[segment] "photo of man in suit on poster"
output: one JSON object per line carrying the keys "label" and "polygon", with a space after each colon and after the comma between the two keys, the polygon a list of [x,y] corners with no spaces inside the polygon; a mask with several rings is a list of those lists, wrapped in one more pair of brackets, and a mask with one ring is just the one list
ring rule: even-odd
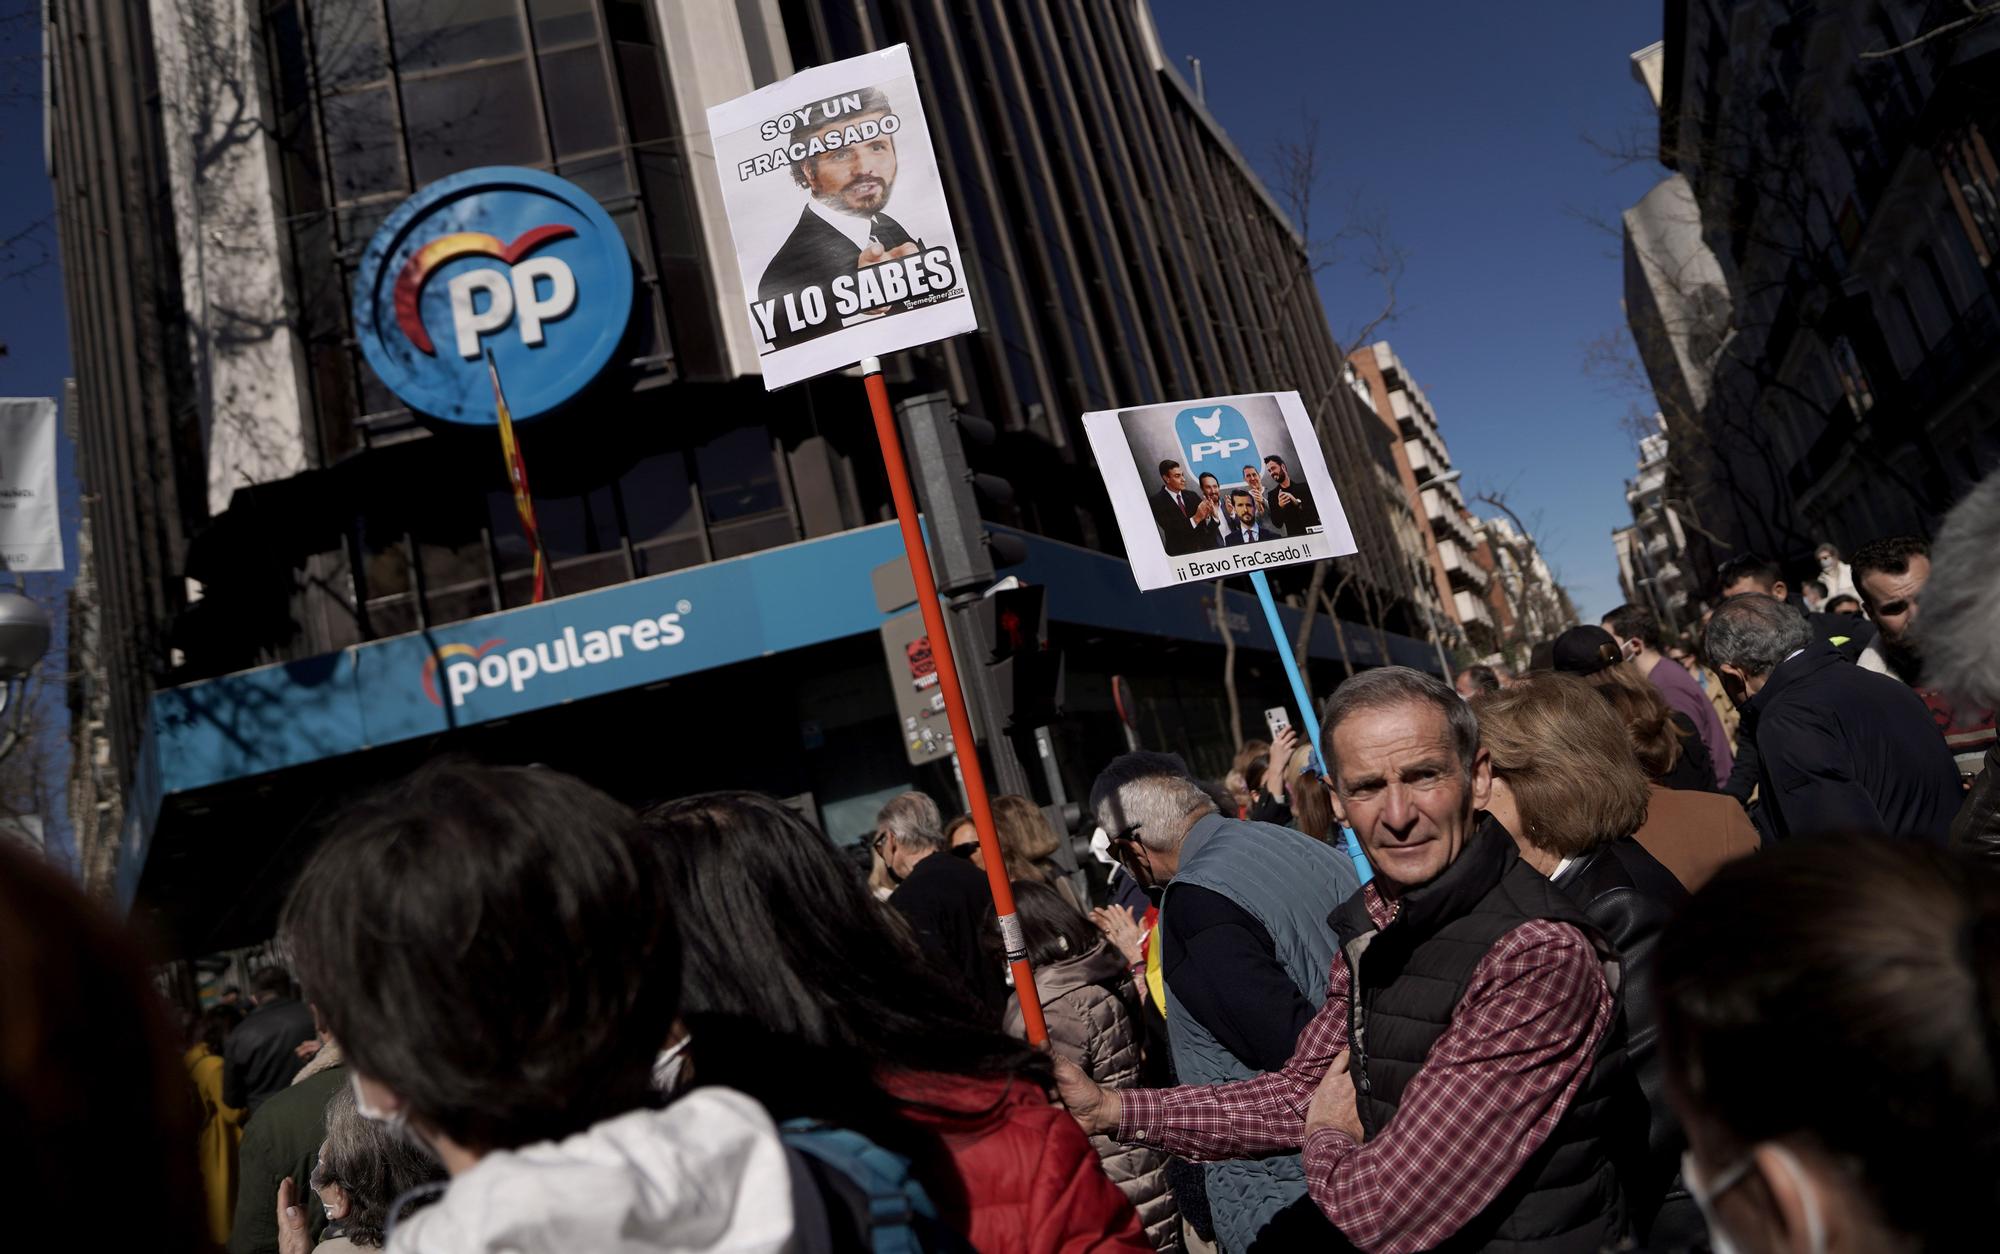
{"label": "photo of man in suit on poster", "polygon": [[768,389],[977,327],[931,134],[906,45],[898,45],[814,68],[708,109],[709,136],[736,252],[749,328]]}
{"label": "photo of man in suit on poster", "polygon": [[[889,260],[919,255],[922,244],[886,211],[898,177],[895,135],[879,133],[880,122],[891,113],[882,91],[871,86],[840,102],[807,134],[808,144],[853,126],[861,134],[865,123],[875,124],[871,137],[853,145],[843,145],[791,163],[791,179],[809,195],[797,225],[764,272],[759,289],[760,300],[773,300],[808,286],[830,284],[834,278]],[[780,348],[840,328],[831,322],[794,332],[782,327],[772,341]]]}
{"label": "photo of man in suit on poster", "polygon": [[1216,521],[1221,516],[1217,504],[1203,493],[1188,490],[1184,469],[1178,461],[1167,460],[1160,463],[1159,470],[1161,489],[1152,496],[1152,509],[1161,533],[1162,542],[1168,553],[1177,556],[1213,548],[1216,542]]}

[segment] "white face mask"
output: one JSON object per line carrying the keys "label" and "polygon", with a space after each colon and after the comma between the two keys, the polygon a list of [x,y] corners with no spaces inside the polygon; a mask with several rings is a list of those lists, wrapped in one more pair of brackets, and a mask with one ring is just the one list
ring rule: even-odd
{"label": "white face mask", "polygon": [[652,1069],[653,1088],[665,1095],[675,1094],[682,1086],[682,1076],[685,1070],[686,1052],[693,1038],[689,1034],[658,1055]]}
{"label": "white face mask", "polygon": [[[1682,1177],[1707,1225],[1714,1254],[1744,1254],[1743,1248],[1731,1238],[1718,1221],[1713,1206],[1716,1200],[1749,1177],[1756,1165],[1753,1151],[1722,1171],[1711,1181],[1700,1181],[1692,1150],[1684,1152],[1682,1158]],[[1764,1143],[1792,1177],[1802,1199],[1809,1254],[1825,1254],[1827,1247],[1826,1232],[1816,1193],[1802,1164],[1788,1148],[1775,1142]]]}
{"label": "white face mask", "polygon": [[357,1113],[365,1120],[384,1125],[390,1132],[400,1135],[405,1132],[407,1125],[407,1113],[401,1108],[391,1111],[385,1111],[370,1104],[364,1095],[359,1074],[350,1069],[349,1073],[350,1085]]}
{"label": "white face mask", "polygon": [[1838,558],[1830,555],[1820,558],[1820,568],[1825,572],[1830,572],[1834,570],[1839,563]]}

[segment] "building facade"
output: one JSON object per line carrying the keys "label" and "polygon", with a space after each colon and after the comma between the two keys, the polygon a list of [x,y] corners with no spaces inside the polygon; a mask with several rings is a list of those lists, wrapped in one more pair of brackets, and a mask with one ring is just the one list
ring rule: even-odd
{"label": "building facade", "polygon": [[1625,496],[1634,522],[1613,532],[1613,540],[1619,565],[1621,589],[1627,602],[1649,607],[1670,635],[1699,622],[1696,589],[1688,574],[1687,535],[1668,488],[1669,460],[1668,438],[1663,417],[1660,430],[1641,439],[1636,477],[1626,482]]}
{"label": "building facade", "polygon": [[1627,313],[1669,429],[1668,493],[1690,530],[1691,583],[1710,592],[1717,563],[1749,551],[1805,567],[1816,544],[1830,540],[1846,551],[1881,535],[1928,532],[1947,508],[2000,459],[2000,23],[1943,2],[1890,6],[1847,0],[1793,4],[1673,0],[1666,6],[1664,46],[1635,56],[1635,71],[1659,104],[1659,157],[1673,175],[1626,216]]}
{"label": "building facade", "polygon": [[1421,387],[1387,341],[1352,349],[1348,362],[1371,399],[1373,411],[1393,438],[1396,473],[1406,515],[1415,521],[1407,530],[1416,540],[1407,557],[1421,567],[1428,606],[1455,639],[1481,655],[1497,649],[1496,623],[1490,606],[1491,572],[1477,561],[1476,520],[1470,515],[1435,411]]}
{"label": "building facade", "polygon": [[[502,0],[462,7],[395,1],[58,0],[50,6],[52,154],[80,393],[80,462],[94,534],[103,735],[121,895],[137,894],[194,954],[254,940],[328,806],[441,750],[562,766],[634,801],[727,784],[799,798],[838,839],[866,830],[881,798],[914,784],[952,798],[949,769],[906,765],[870,574],[899,554],[880,457],[857,379],[837,374],[768,394],[761,385],[707,134],[704,109],[805,66],[907,41],[932,121],[982,330],[889,361],[893,397],[940,394],[998,429],[971,468],[1013,489],[981,506],[1028,554],[1006,573],[1049,586],[1050,629],[1070,668],[1058,748],[1072,796],[1124,741],[1120,718],[1208,770],[1227,754],[1216,619],[1197,588],[1137,596],[1079,418],[1112,405],[1263,389],[1297,389],[1316,421],[1361,549],[1334,584],[1341,616],[1376,628],[1339,645],[1325,617],[1310,632],[1310,657],[1430,664],[1420,590],[1375,488],[1394,467],[1394,443],[1350,388],[1292,226],[1164,55],[1144,4],[1000,5],[813,5],[784,0]],[[441,177],[489,165],[545,169],[585,190],[610,215],[632,256],[635,311],[614,364],[568,408],[520,428],[556,599],[531,605],[533,568],[492,432],[436,422],[401,405],[357,351],[349,303],[362,250],[395,207]],[[620,656],[460,692],[439,659],[526,654],[557,639],[676,619]],[[1238,681],[1266,705],[1286,700],[1275,658],[1248,642]],[[1112,699],[1114,675],[1138,709]]]}

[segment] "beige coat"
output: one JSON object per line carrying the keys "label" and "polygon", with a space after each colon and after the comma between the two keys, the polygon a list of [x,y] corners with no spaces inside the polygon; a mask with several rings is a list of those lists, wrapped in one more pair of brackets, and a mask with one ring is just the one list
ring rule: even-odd
{"label": "beige coat", "polygon": [[[1140,1080],[1142,1048],[1136,1010],[1122,993],[1130,984],[1123,956],[1101,939],[1091,951],[1075,959],[1035,968],[1035,979],[1052,1047],[1102,1085],[1115,1089],[1136,1086]],[[1150,1242],[1163,1254],[1177,1254],[1181,1249],[1179,1213],[1166,1179],[1166,1154],[1144,1146],[1123,1144],[1101,1135],[1090,1138],[1105,1172],[1138,1211]],[[1026,1036],[1018,1000],[1009,998],[1006,1027],[1014,1036]]]}

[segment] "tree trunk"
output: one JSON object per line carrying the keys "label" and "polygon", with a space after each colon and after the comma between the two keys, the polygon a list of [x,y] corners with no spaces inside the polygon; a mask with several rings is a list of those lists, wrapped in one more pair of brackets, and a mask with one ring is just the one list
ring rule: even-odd
{"label": "tree trunk", "polygon": [[1336,636],[1336,640],[1347,678],[1352,678],[1355,672],[1346,641],[1342,622],[1335,610],[1335,601],[1322,590],[1321,602],[1325,607],[1329,617],[1332,621]]}
{"label": "tree trunk", "polygon": [[1237,649],[1227,612],[1223,585],[1218,582],[1210,586],[1213,590],[1213,604],[1217,625],[1223,640],[1225,653],[1223,679],[1227,705],[1232,745],[1239,749],[1244,742],[1240,701],[1237,689],[1235,666]]}

